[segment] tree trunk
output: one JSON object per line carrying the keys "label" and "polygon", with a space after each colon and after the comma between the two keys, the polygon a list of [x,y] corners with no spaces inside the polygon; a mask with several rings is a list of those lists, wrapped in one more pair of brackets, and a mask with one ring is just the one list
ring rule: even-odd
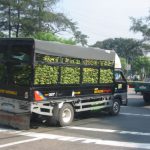
{"label": "tree trunk", "polygon": [[9,38],[11,38],[11,9],[10,4],[9,2],[8,15],[8,19],[9,31]]}
{"label": "tree trunk", "polygon": [[19,37],[19,33],[20,25],[20,0],[18,0],[17,3],[18,7],[17,12],[17,20],[16,33],[16,37]]}

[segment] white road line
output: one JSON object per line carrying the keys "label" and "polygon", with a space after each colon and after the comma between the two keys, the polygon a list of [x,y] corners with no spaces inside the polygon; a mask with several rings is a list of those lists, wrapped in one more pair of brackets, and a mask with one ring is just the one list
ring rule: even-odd
{"label": "white road line", "polygon": [[24,140],[10,143],[5,144],[1,145],[0,144],[0,148],[2,148],[16,145],[30,142],[39,140],[44,139],[40,137],[36,137],[36,138]]}
{"label": "white road line", "polygon": [[99,132],[115,133],[122,134],[128,134],[135,135],[146,136],[150,136],[150,133],[139,132],[127,131],[116,130],[106,129],[92,128],[82,127],[72,126],[68,126],[66,127],[62,127],[64,128],[78,130],[90,131]]}
{"label": "white road line", "polygon": [[[99,139],[85,138],[69,136],[65,136],[50,134],[42,133],[28,132],[22,131],[17,133],[16,134],[16,135],[20,135],[34,138],[32,139],[31,139],[15,142],[10,143],[6,144],[0,145],[0,149],[1,148],[12,146],[19,144],[21,144],[25,143],[39,140],[44,139],[54,140],[70,142],[77,142],[85,144],[94,144],[110,146],[123,147],[131,148],[135,148],[150,149],[150,144],[148,143],[141,143],[127,142],[117,141],[107,140]],[[16,132],[12,132],[10,133],[14,133]]]}
{"label": "white road line", "polygon": [[123,115],[135,116],[148,117],[150,117],[150,115],[148,114],[139,114],[127,113],[119,113]]}
{"label": "white road line", "polygon": [[23,133],[19,133],[19,135],[21,135],[37,138],[45,139],[56,140],[60,141],[73,142],[78,142],[86,144],[96,144],[100,145],[115,146],[120,147],[135,148],[150,149],[150,144],[148,143],[142,143],[126,142],[117,141],[107,140],[98,139],[84,138],[76,137],[68,136],[64,136],[51,134],[39,133],[29,132],[25,132]]}

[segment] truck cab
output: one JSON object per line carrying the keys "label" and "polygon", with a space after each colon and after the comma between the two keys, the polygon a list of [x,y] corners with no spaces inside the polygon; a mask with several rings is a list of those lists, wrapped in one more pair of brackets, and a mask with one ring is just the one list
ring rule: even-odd
{"label": "truck cab", "polygon": [[122,106],[123,105],[127,105],[128,101],[127,96],[127,81],[121,68],[122,68],[120,59],[118,55],[117,54],[116,52],[115,57],[115,71],[114,69],[115,73],[115,90],[114,97],[115,99],[119,99]]}
{"label": "truck cab", "polygon": [[124,75],[122,70],[120,69],[115,69],[115,91],[114,96],[115,98],[120,100],[121,105],[125,105],[126,106],[128,102],[127,95],[127,81]]}

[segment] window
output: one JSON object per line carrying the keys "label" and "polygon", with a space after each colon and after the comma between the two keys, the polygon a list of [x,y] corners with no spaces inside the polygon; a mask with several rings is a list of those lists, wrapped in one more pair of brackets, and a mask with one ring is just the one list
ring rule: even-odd
{"label": "window", "polygon": [[26,45],[13,45],[10,51],[10,57],[9,61],[10,65],[7,66],[9,71],[11,74],[9,78],[9,81],[13,83],[11,84],[24,85],[29,85],[31,80],[31,55],[32,57],[31,51],[31,47]]}
{"label": "window", "polygon": [[115,80],[118,81],[125,81],[125,80],[121,72],[115,72]]}
{"label": "window", "polygon": [[23,85],[29,85],[31,81],[31,77],[32,67],[31,68],[32,60],[32,47],[29,45],[14,45],[7,47],[7,45],[1,45],[0,48],[0,83],[4,83],[10,85],[8,84]]}

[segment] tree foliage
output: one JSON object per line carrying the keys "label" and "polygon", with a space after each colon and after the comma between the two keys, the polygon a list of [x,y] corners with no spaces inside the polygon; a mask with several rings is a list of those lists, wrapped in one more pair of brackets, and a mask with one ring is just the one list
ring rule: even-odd
{"label": "tree foliage", "polygon": [[126,59],[122,57],[120,58],[121,62],[122,69],[124,72],[125,73],[126,73],[127,65]]}
{"label": "tree foliage", "polygon": [[0,32],[0,37],[5,37],[5,34],[2,32]]}
{"label": "tree foliage", "polygon": [[[149,40],[150,42],[150,12],[149,10],[149,15],[145,17],[142,17],[137,19],[132,17],[130,18],[132,22],[132,25],[130,29],[134,32],[136,33],[138,32],[142,34],[143,38],[141,41],[143,44],[143,50],[145,51],[150,49]],[[133,62],[134,66],[133,67],[134,71],[137,71],[140,75],[143,74],[146,76],[150,76],[150,68],[149,70],[150,62],[150,58],[144,57],[140,57],[136,58]]]}
{"label": "tree foliage", "polygon": [[150,58],[148,58],[150,57],[140,56],[138,57],[131,63],[134,64],[132,68],[134,70],[132,71],[138,74],[143,78],[149,76],[150,76],[150,66],[149,68],[150,64]]}
{"label": "tree foliage", "polygon": [[76,43],[76,41],[70,38],[70,39],[61,38],[51,33],[39,32],[37,33],[33,36],[35,39],[47,41],[54,41],[66,44],[75,45]]}
{"label": "tree foliage", "polygon": [[138,33],[136,32],[142,33],[143,39],[143,41],[149,41],[150,39],[150,12],[149,10],[149,15],[146,17],[142,17],[138,19],[132,17],[130,18],[132,22],[132,25],[130,29],[136,33]]}
{"label": "tree foliage", "polygon": [[98,47],[104,49],[108,49],[112,50],[112,49],[116,51],[116,53],[120,56],[118,57],[122,57],[125,58],[128,63],[129,63],[135,58],[138,56],[142,55],[141,44],[141,42],[133,39],[132,39],[116,38],[114,39],[107,39],[103,41],[99,41],[94,44],[93,47]]}
{"label": "tree foliage", "polygon": [[81,43],[82,45],[86,45],[87,43],[87,36],[81,33],[78,29],[75,22],[68,18],[62,13],[59,13],[54,10],[54,8],[56,4],[59,0],[0,0],[0,28],[1,32],[6,33],[6,31],[8,32],[10,37],[12,36],[17,37],[26,37],[35,35],[38,32],[50,32],[54,34],[58,34],[62,32],[67,32],[71,33],[73,38],[75,39],[77,43]]}

